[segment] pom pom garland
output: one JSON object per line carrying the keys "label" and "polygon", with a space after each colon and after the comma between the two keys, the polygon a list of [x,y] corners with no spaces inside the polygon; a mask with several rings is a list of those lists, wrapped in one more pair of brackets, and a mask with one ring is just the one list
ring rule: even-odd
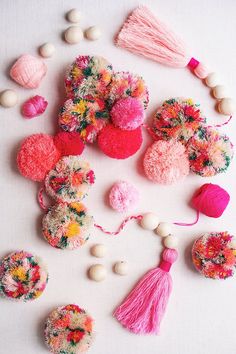
{"label": "pom pom garland", "polygon": [[109,194],[109,200],[111,207],[119,212],[124,212],[129,210],[136,206],[137,203],[139,199],[139,193],[137,189],[131,184],[127,182],[123,181],[122,181],[115,183],[112,187]]}
{"label": "pom pom garland", "polygon": [[19,251],[10,254],[6,257],[0,262],[0,294],[10,299],[14,300],[29,301],[33,300],[37,298],[41,295],[45,288],[47,284],[48,279],[48,275],[47,271],[45,267],[39,258],[26,251]]}
{"label": "pom pom garland", "polygon": [[45,99],[41,96],[36,95],[25,102],[22,107],[22,113],[25,118],[32,118],[41,115],[46,110],[48,103]]}
{"label": "pom pom garland", "polygon": [[133,130],[140,126],[143,123],[144,119],[144,111],[142,103],[139,100],[132,97],[126,97],[128,98],[121,99],[116,102],[113,106],[111,112],[111,117],[113,124],[121,129],[128,130]]}
{"label": "pom pom garland", "polygon": [[61,156],[77,155],[81,155],[84,149],[84,144],[80,137],[80,133],[76,132],[58,132],[54,138],[54,143],[56,147],[61,154]]}
{"label": "pom pom garland", "polygon": [[74,354],[85,353],[89,348],[93,340],[94,321],[90,315],[86,311],[82,309],[79,306],[72,304],[60,307],[52,311],[46,321],[44,335],[45,341],[51,352],[55,354],[67,353]]}

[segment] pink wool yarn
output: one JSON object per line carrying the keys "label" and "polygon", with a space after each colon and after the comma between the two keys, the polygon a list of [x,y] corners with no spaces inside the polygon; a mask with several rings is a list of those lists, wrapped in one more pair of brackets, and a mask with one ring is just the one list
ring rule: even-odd
{"label": "pink wool yarn", "polygon": [[10,75],[12,79],[18,83],[20,85],[26,88],[37,88],[40,84],[42,79],[45,75],[47,71],[47,67],[45,63],[40,59],[29,54],[24,54],[26,55],[23,55],[15,62],[10,71]]}
{"label": "pink wool yarn", "polygon": [[210,217],[218,218],[222,215],[228,204],[230,200],[230,196],[226,190],[215,184],[208,183],[201,186],[196,192],[193,197],[191,201],[191,205],[198,211]]}
{"label": "pink wool yarn", "polygon": [[181,143],[174,140],[164,141],[160,140],[152,144],[147,150],[144,157],[143,164],[145,173],[148,179],[154,182],[162,184],[171,184],[177,182],[181,180],[189,174],[189,163],[185,148]]}
{"label": "pink wool yarn", "polygon": [[144,110],[143,105],[141,101],[135,98],[131,97],[126,97],[128,98],[124,98],[117,101],[112,108],[111,113],[111,117],[113,124],[121,129],[126,130],[133,130],[137,128],[143,123],[144,119]]}
{"label": "pink wool yarn", "polygon": [[133,208],[137,203],[139,199],[139,193],[137,189],[131,184],[127,182],[123,181],[122,181],[115,183],[111,189],[109,195],[109,200],[111,207],[119,212],[124,212],[129,210]]}
{"label": "pink wool yarn", "polygon": [[25,102],[22,107],[22,115],[26,118],[30,118],[28,119],[41,115],[46,110],[48,103],[42,96],[37,95],[33,97],[32,97]]}

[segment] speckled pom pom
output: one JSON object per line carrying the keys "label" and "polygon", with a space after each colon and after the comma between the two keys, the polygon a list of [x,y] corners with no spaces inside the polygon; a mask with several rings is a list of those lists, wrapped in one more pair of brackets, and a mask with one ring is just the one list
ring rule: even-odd
{"label": "speckled pom pom", "polygon": [[77,155],[81,155],[84,149],[84,144],[80,137],[80,134],[76,132],[59,132],[54,138],[54,143],[56,147],[61,154],[61,156]]}
{"label": "speckled pom pom", "polygon": [[96,56],[78,56],[69,68],[66,74],[65,81],[65,86],[67,95],[70,99],[76,96],[83,97],[90,95],[94,97],[103,97],[112,78],[113,70],[112,66],[107,60],[102,57]]}
{"label": "speckled pom pom", "polygon": [[108,123],[109,114],[105,106],[104,100],[97,98],[81,98],[77,97],[77,98],[67,100],[64,105],[61,109],[59,113],[59,124],[61,128],[65,131],[73,132],[74,131],[79,132],[82,139],[87,142],[91,143],[95,141],[97,137],[98,132]]}
{"label": "speckled pom pom", "polygon": [[55,204],[48,212],[44,217],[42,223],[43,227],[42,231],[44,237],[50,245],[56,248],[73,250],[80,247],[89,239],[91,227],[93,226],[93,216],[88,215],[86,207],[82,203],[74,202],[75,203],[65,204],[66,203]]}
{"label": "speckled pom pom", "polygon": [[44,333],[45,341],[51,352],[55,354],[78,354],[86,352],[92,344],[93,338],[94,321],[90,315],[87,312],[76,305],[70,304],[70,305],[59,307],[53,311],[52,311],[46,321]]}
{"label": "speckled pom pom", "polygon": [[17,160],[18,168],[21,174],[25,177],[35,181],[43,181],[47,173],[53,168],[56,163],[60,158],[60,153],[54,144],[52,136],[45,134],[35,134],[28,137],[23,141],[17,156]]}
{"label": "speckled pom pom", "polygon": [[22,115],[26,118],[30,119],[40,115],[43,114],[47,107],[48,103],[42,96],[37,95],[33,97],[32,97],[26,101],[24,103],[22,107]]}
{"label": "speckled pom pom", "polygon": [[205,123],[206,119],[202,114],[199,108],[199,105],[194,104],[193,99],[186,99],[174,98],[172,99],[166,100],[158,110],[153,121],[152,128],[158,139],[168,140],[173,138],[185,144],[187,143],[190,138],[194,135],[195,131],[199,128],[202,123]]}
{"label": "speckled pom pom", "polygon": [[59,160],[54,168],[50,171],[46,177],[45,182],[46,191],[51,197],[55,199],[59,202],[68,202],[79,201],[83,199],[86,195],[89,189],[94,182],[95,178],[93,170],[91,170],[89,163],[85,161],[80,160],[77,156],[65,156]]}
{"label": "speckled pom pom", "polygon": [[20,300],[24,301],[33,300],[37,298],[41,295],[45,288],[47,284],[48,278],[48,274],[46,269],[39,258],[26,251],[19,251],[10,254],[6,257],[0,262],[0,294],[10,299],[15,300]]}
{"label": "speckled pom pom", "polygon": [[196,240],[193,246],[192,251],[192,255],[193,263],[197,270],[203,275],[208,278],[219,279],[225,279],[232,276],[234,274],[236,265],[236,249],[233,245],[233,236],[226,232],[213,232],[211,233],[206,233]]}
{"label": "speckled pom pom", "polygon": [[195,173],[201,175],[199,176],[208,177],[213,176],[219,173],[226,171],[229,166],[233,156],[233,148],[232,144],[229,139],[226,135],[222,135],[215,129],[207,127],[201,127],[193,137],[189,141],[187,145],[187,152],[189,157],[190,165],[190,169]]}
{"label": "speckled pom pom", "polygon": [[175,140],[165,141],[160,140],[152,144],[147,150],[145,154],[143,163],[144,167],[144,171],[148,179],[156,183],[165,184],[172,184],[181,180],[189,174],[189,163],[185,148],[180,142],[176,142]]}
{"label": "speckled pom pom", "polygon": [[134,207],[135,207],[139,199],[139,193],[137,189],[131,184],[127,182],[123,181],[122,181],[115,183],[111,189],[109,195],[109,200],[111,207],[115,210],[122,212],[128,211]]}
{"label": "speckled pom pom", "polygon": [[141,101],[135,98],[131,97],[126,97],[128,98],[121,99],[116,102],[112,108],[111,113],[111,117],[113,124],[121,129],[128,130],[133,130],[140,126],[143,123],[144,119],[144,109],[142,104]]}
{"label": "speckled pom pom", "polygon": [[142,144],[142,132],[140,127],[134,130],[128,131],[122,130],[116,127],[109,123],[100,133],[98,136],[98,144],[99,148],[103,151],[103,153],[112,158],[120,159],[124,159],[129,157],[133,155],[138,151]]}
{"label": "speckled pom pom", "polygon": [[107,94],[107,98],[109,106],[111,106],[118,100],[122,98],[131,97],[139,99],[143,104],[145,110],[148,106],[149,100],[149,95],[148,90],[142,77],[132,74],[129,72],[117,72],[113,75],[111,83],[109,86],[109,90]]}

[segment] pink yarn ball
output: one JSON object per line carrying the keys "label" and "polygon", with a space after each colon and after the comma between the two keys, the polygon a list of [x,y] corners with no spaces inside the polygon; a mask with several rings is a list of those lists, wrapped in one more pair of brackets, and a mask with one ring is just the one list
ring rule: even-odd
{"label": "pink yarn ball", "polygon": [[218,218],[222,215],[228,204],[230,200],[230,196],[226,190],[215,184],[208,183],[201,186],[194,195],[191,200],[191,204],[195,209],[204,214],[210,217]]}
{"label": "pink yarn ball", "polygon": [[137,189],[131,184],[127,182],[123,181],[121,181],[114,184],[109,194],[109,200],[111,207],[119,212],[124,212],[129,210],[134,207],[137,203],[139,199],[139,193]]}
{"label": "pink yarn ball", "polygon": [[45,75],[47,71],[47,67],[45,63],[40,59],[31,55],[27,54],[26,54],[24,55],[23,55],[15,62],[10,71],[10,75],[12,79],[18,83],[20,85],[26,88],[36,88],[39,86],[42,79]]}
{"label": "pink yarn ball", "polygon": [[154,182],[162,184],[171,184],[181,180],[189,174],[189,163],[185,148],[181,143],[174,140],[165,141],[159,140],[151,145],[147,150],[145,154],[143,164],[145,173],[148,179]]}
{"label": "pink yarn ball", "polygon": [[22,109],[22,115],[26,118],[32,118],[41,115],[46,110],[48,103],[42,96],[37,95],[29,99],[23,104]]}
{"label": "pink yarn ball", "polygon": [[175,261],[176,263],[177,257],[178,259],[178,254],[177,250],[173,249],[165,248],[162,254],[162,259],[167,262],[173,264]]}
{"label": "pink yarn ball", "polygon": [[126,97],[128,98],[123,98],[117,101],[112,108],[111,113],[111,118],[114,125],[124,130],[133,130],[140,126],[143,123],[144,119],[144,110],[142,102],[138,99],[131,97]]}

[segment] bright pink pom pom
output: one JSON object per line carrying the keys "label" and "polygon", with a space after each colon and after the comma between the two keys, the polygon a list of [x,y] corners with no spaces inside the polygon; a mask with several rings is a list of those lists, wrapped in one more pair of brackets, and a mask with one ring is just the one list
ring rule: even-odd
{"label": "bright pink pom pom", "polygon": [[137,203],[139,199],[139,193],[137,189],[131,184],[127,182],[123,181],[121,181],[114,184],[109,194],[109,201],[112,208],[120,212],[128,211],[129,210],[133,208]]}
{"label": "bright pink pom pom", "polygon": [[143,123],[144,119],[144,110],[143,105],[140,100],[132,97],[126,97],[128,98],[123,98],[117,101],[112,108],[111,113],[111,118],[115,126],[125,130],[133,130],[140,126]]}
{"label": "bright pink pom pom", "polygon": [[54,138],[54,143],[56,147],[60,152],[62,156],[77,155],[81,155],[84,149],[84,144],[81,138],[80,137],[80,133],[76,132],[59,132]]}
{"label": "bright pink pom pom", "polygon": [[172,264],[177,261],[178,256],[178,252],[174,249],[165,248],[162,254],[162,259],[167,262],[171,264]]}
{"label": "bright pink pom pom", "polygon": [[205,184],[201,186],[194,195],[191,201],[191,204],[194,208],[207,216],[217,218],[221,216],[226,208],[230,200],[230,196],[227,191],[222,188],[218,185],[209,183],[210,184]]}
{"label": "bright pink pom pom", "polygon": [[23,142],[18,153],[17,158],[17,162],[19,170],[23,176],[32,180],[37,181],[43,181],[48,171],[52,169],[52,168],[60,158],[60,154],[53,142],[53,138],[49,135],[43,134],[35,134],[26,138]]}
{"label": "bright pink pom pom", "polygon": [[144,170],[147,177],[154,182],[162,184],[171,184],[178,181],[182,179],[189,174],[189,162],[185,151],[185,147],[180,143],[173,140],[167,141],[163,141],[161,140],[156,142],[147,149],[143,162],[144,166]]}
{"label": "bright pink pom pom", "polygon": [[130,131],[125,131],[113,126],[112,124],[108,124],[101,132],[98,137],[98,145],[103,152],[103,153],[112,158],[120,159],[124,159],[129,157],[133,155],[138,151],[141,146],[142,142],[142,132],[140,127],[134,130]]}
{"label": "bright pink pom pom", "polygon": [[23,104],[22,108],[22,112],[23,116],[27,118],[32,118],[41,115],[46,110],[48,103],[42,96],[35,95],[37,96],[35,96],[29,99]]}

